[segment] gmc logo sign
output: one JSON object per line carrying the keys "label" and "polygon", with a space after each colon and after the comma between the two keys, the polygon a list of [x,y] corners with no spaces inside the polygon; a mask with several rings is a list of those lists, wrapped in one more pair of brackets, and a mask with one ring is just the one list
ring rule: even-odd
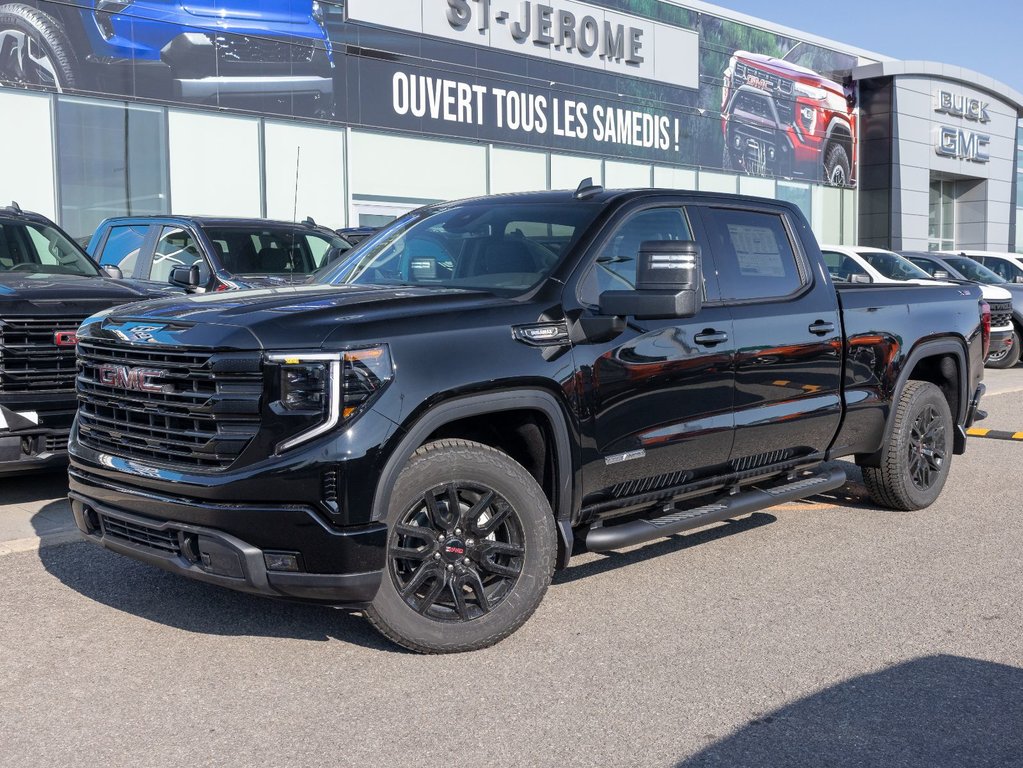
{"label": "gmc logo sign", "polygon": [[162,393],[166,391],[165,386],[154,381],[168,374],[165,370],[105,364],[98,367],[98,378],[100,383],[106,386],[149,393]]}

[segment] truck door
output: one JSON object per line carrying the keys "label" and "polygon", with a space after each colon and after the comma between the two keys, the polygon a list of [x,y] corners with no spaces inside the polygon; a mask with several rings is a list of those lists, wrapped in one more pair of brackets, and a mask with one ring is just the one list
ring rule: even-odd
{"label": "truck door", "polygon": [[[653,493],[691,481],[695,477],[713,473],[713,466],[727,462],[732,443],[733,359],[732,324],[727,307],[707,307],[693,318],[665,320],[628,319],[625,331],[607,341],[580,341],[574,348],[576,370],[575,385],[583,431],[583,505],[612,502],[642,493]],[[580,267],[576,293],[585,314],[595,315],[600,292],[611,290],[635,290],[636,262],[641,242],[653,240],[693,240],[695,235],[682,205],[648,204],[625,213],[591,249],[589,261]],[[705,294],[711,301],[718,296],[713,266],[705,265]]]}
{"label": "truck door", "polygon": [[750,469],[825,451],[838,430],[841,417],[842,334],[836,296],[822,266],[809,260],[795,231],[796,221],[780,208],[751,209],[747,201],[740,207],[702,205],[699,210],[708,237],[704,252],[711,251],[717,266],[721,295],[732,316],[735,352],[735,435],[731,456],[736,470]]}

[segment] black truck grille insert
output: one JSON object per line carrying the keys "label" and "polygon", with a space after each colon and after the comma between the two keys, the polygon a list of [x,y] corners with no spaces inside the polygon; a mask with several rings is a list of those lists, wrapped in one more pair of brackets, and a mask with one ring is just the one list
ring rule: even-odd
{"label": "black truck grille insert", "polygon": [[62,316],[22,318],[10,316],[0,320],[0,393],[48,393],[61,392],[72,393],[75,388],[75,346],[57,347],[54,334],[59,331],[74,332],[87,316]]}
{"label": "black truck grille insert", "polygon": [[735,64],[734,75],[735,79],[739,81],[737,85],[761,83],[766,84],[771,92],[789,95],[793,94],[793,81],[779,75],[739,61]]}
{"label": "black truck grille insert", "polygon": [[1004,327],[1010,325],[1012,321],[1012,305],[1010,300],[1006,302],[989,302],[991,314],[991,324],[992,328]]}
{"label": "black truck grille insert", "polygon": [[180,539],[177,531],[172,529],[164,530],[132,521],[128,521],[106,515],[99,515],[102,532],[106,537],[149,549],[164,554],[174,556],[179,555],[181,551]]}
{"label": "black truck grille insert", "polygon": [[260,353],[221,352],[183,347],[162,347],[121,344],[90,339],[79,341],[77,389],[79,402],[79,433],[82,444],[108,454],[180,469],[216,470],[230,466],[252,440],[260,428],[262,381]]}
{"label": "black truck grille insert", "polygon": [[280,39],[272,39],[253,36],[227,34],[213,36],[213,42],[220,60],[228,62],[272,64],[309,63],[313,60],[317,49],[309,45],[309,41],[296,41]]}

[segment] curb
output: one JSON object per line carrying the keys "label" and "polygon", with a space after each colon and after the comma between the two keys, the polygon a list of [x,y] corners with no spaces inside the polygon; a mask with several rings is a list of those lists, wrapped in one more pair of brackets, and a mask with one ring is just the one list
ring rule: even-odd
{"label": "curb", "polygon": [[81,533],[76,529],[71,529],[41,536],[0,542],[0,557],[13,554],[36,551],[42,548],[78,542],[82,541]]}

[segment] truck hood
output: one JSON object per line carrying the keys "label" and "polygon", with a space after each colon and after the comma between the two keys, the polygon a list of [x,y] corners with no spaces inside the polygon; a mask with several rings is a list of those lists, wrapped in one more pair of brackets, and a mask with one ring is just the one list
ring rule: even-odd
{"label": "truck hood", "polygon": [[307,24],[312,17],[312,0],[266,0],[256,3],[251,0],[221,0],[215,3],[208,0],[187,0],[181,5],[185,11],[195,16],[210,17],[228,20],[232,19],[268,23],[282,23]]}
{"label": "truck hood", "polygon": [[[247,290],[183,296],[165,300],[145,302],[115,309],[93,318],[82,328],[82,335],[112,338],[140,342],[136,329],[143,328],[144,343],[177,345],[245,350],[259,349],[290,350],[298,348],[319,349],[340,326],[345,326],[345,341],[356,340],[361,336],[357,328],[397,318],[407,320],[411,328],[417,319],[429,314],[448,312],[458,313],[513,303],[484,292],[455,289],[361,285],[316,285]],[[393,334],[394,323],[386,326]]]}
{"label": "truck hood", "polygon": [[735,58],[772,72],[780,76],[807,84],[827,88],[841,94],[844,93],[842,86],[838,83],[810,69],[776,57],[741,50],[734,53]]}
{"label": "truck hood", "polygon": [[23,274],[0,271],[0,316],[6,313],[19,315],[23,314],[56,313],[78,314],[80,309],[86,312],[94,312],[112,306],[167,295],[164,290],[147,288],[129,281],[98,277],[45,274]]}

